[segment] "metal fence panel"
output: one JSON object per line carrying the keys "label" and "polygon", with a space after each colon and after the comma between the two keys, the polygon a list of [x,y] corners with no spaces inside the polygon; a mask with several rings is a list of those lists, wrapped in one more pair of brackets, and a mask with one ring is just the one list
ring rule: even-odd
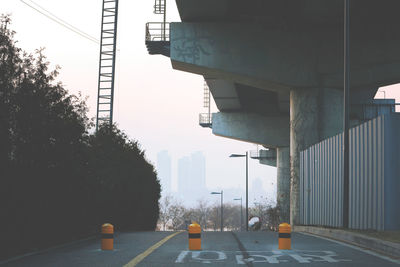
{"label": "metal fence panel", "polygon": [[[350,134],[350,206],[349,227],[355,229],[366,229],[385,230],[386,220],[390,220],[391,228],[399,226],[398,215],[385,214],[385,208],[393,210],[393,198],[398,204],[399,194],[389,197],[390,201],[385,202],[388,192],[397,192],[392,188],[385,187],[385,181],[395,185],[399,185],[397,174],[391,168],[397,168],[396,164],[385,164],[385,160],[391,160],[399,155],[397,147],[400,145],[396,134],[386,134],[389,129],[400,129],[390,125],[400,120],[398,115],[383,115],[351,129]],[[300,191],[300,216],[301,224],[310,225],[318,225],[334,227],[342,227],[343,179],[342,167],[343,161],[343,134],[340,134],[312,146],[306,150],[301,152]],[[397,120],[392,120],[393,116],[397,116]],[[385,176],[385,172],[392,175]]]}

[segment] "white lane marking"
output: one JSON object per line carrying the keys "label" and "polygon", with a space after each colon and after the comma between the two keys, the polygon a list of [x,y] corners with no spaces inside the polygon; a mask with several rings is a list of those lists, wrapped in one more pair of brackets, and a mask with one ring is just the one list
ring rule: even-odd
{"label": "white lane marking", "polygon": [[290,256],[294,259],[296,260],[300,263],[310,263],[311,258],[307,257],[303,257],[299,255],[290,253],[291,254],[287,254]]}
{"label": "white lane marking", "polygon": [[389,261],[393,263],[400,264],[400,260],[393,259],[391,258],[369,250],[353,245],[336,240],[331,239],[316,235],[315,235],[302,232],[298,233],[301,234],[319,238],[325,240],[339,244],[344,246],[349,247],[354,249],[379,258]]}
{"label": "white lane marking", "polygon": [[[193,262],[200,262],[205,264],[209,264],[213,262],[219,261],[223,261],[227,259],[227,255],[222,251],[182,251],[178,256],[175,262],[176,263],[184,263],[186,258],[189,258],[189,254],[190,255]],[[212,256],[217,256],[215,257]]]}
{"label": "white lane marking", "polygon": [[[283,254],[281,251],[272,251],[273,255],[268,256],[262,255],[250,255],[250,257],[255,258],[255,257],[259,257],[263,258],[269,263],[279,263],[279,262],[278,258],[284,255]],[[256,262],[266,262],[264,261],[253,261]]]}
{"label": "white lane marking", "polygon": [[[236,255],[236,260],[238,265],[245,265],[246,263],[243,257],[243,255]],[[251,260],[249,259],[251,258],[247,259],[245,260],[247,261]]]}
{"label": "white lane marking", "polygon": [[[192,259],[196,261],[200,261],[204,263],[211,263],[211,261],[222,261],[227,259],[227,257],[225,253],[221,251],[193,251],[192,254]],[[216,254],[217,256],[217,258],[203,258],[205,254],[207,255],[212,254]]]}
{"label": "white lane marking", "polygon": [[189,253],[191,251],[181,251],[181,252],[178,256],[175,262],[176,263],[183,263],[185,258]]}
{"label": "white lane marking", "polygon": [[[250,255],[252,260],[252,262],[257,263],[265,263],[276,264],[280,263],[278,259],[277,258],[283,255],[273,255],[269,256],[261,255]],[[260,258],[264,260],[257,260],[255,259]]]}
{"label": "white lane marking", "polygon": [[[332,257],[337,257],[338,255],[337,253],[330,251],[321,251],[318,253],[325,253],[325,255],[311,254],[309,252],[316,253],[312,251],[303,251],[299,253],[307,257],[300,257],[304,260],[305,260],[304,263],[306,263],[305,261],[323,261],[331,263],[335,263],[343,261],[351,261],[353,260],[339,259],[335,259]],[[317,258],[318,259],[313,259],[313,258]],[[292,256],[291,254],[288,255]],[[295,256],[295,254],[292,255]]]}
{"label": "white lane marking", "polygon": [[337,253],[330,251],[309,251],[303,250],[299,251],[295,250],[285,251],[273,250],[275,251],[254,251],[248,252],[249,254],[248,258],[244,258],[240,251],[181,251],[176,260],[175,263],[187,263],[194,262],[206,264],[209,264],[217,262],[222,262],[228,259],[228,254],[230,258],[233,256],[238,265],[243,265],[249,262],[276,264],[287,262],[296,262],[301,264],[308,263],[317,262],[336,263],[344,261],[353,261],[346,259],[336,259],[333,257],[338,257]]}
{"label": "white lane marking", "polygon": [[[276,264],[285,262],[289,262],[288,257],[290,257],[299,263],[324,262],[331,263],[335,263],[343,261],[350,261],[352,260],[339,259],[335,259],[332,257],[338,256],[335,252],[329,251],[303,251],[299,252],[289,251],[281,252],[283,251],[258,251],[260,252],[249,253],[249,258],[245,259],[240,255],[236,255],[236,259],[237,263],[242,265],[247,262],[262,263]],[[266,254],[272,254],[270,255],[264,255]],[[282,256],[285,259],[281,259]]]}

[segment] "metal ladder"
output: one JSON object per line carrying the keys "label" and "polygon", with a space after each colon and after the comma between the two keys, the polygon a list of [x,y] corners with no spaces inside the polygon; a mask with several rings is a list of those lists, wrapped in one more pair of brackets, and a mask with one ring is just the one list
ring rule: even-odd
{"label": "metal ladder", "polygon": [[106,123],[112,126],[113,122],[113,112],[114,90],[115,71],[116,53],[117,28],[118,14],[118,0],[103,0],[102,11],[101,39],[100,44],[99,74],[98,83],[97,115],[96,118],[96,132],[100,125]]}
{"label": "metal ladder", "polygon": [[167,0],[155,0],[154,11],[155,14],[164,14],[165,12],[166,3],[165,1]]}
{"label": "metal ladder", "polygon": [[211,95],[209,87],[206,81],[204,79],[204,83],[203,102],[203,107],[208,109],[208,113],[200,113],[199,116],[199,124],[203,127],[210,127],[212,126],[211,107]]}
{"label": "metal ladder", "polygon": [[166,14],[166,0],[155,0],[154,9],[154,14],[162,14],[163,16],[163,21],[161,29],[161,33],[162,41],[166,41],[166,37],[167,35],[166,30],[167,32]]}
{"label": "metal ladder", "polygon": [[210,108],[210,90],[205,80],[204,82],[204,88],[203,107],[206,108]]}

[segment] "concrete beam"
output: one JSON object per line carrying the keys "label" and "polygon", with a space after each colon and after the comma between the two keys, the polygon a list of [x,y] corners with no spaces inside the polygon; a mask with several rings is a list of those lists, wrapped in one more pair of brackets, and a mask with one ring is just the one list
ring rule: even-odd
{"label": "concrete beam", "polygon": [[249,113],[240,113],[234,112],[230,113],[226,112],[221,112],[219,113],[213,113],[212,118],[212,131],[215,135],[229,138],[242,141],[254,143],[267,146],[272,148],[289,146],[289,117],[281,116],[277,116],[265,117],[257,114]]}
{"label": "concrete beam", "polygon": [[[341,28],[323,32],[313,32],[306,28],[293,31],[281,29],[271,29],[262,24],[230,23],[171,23],[171,60],[173,68],[212,77],[216,77],[263,89],[279,91],[287,91],[299,88],[343,88],[342,62],[343,58],[342,32]],[[351,50],[351,70],[352,76],[351,87],[378,87],[400,82],[400,73],[396,70],[400,69],[400,37],[396,36],[389,41],[383,36],[370,42],[365,37],[354,34],[352,38],[352,48],[363,47]]]}
{"label": "concrete beam", "polygon": [[[306,52],[313,42],[301,33],[287,34],[282,34],[278,32],[266,32],[261,26],[223,23],[171,23],[171,60],[173,68],[212,77],[216,77],[237,82],[259,88],[276,88],[289,90],[290,87],[317,85],[317,77],[307,70],[313,68]],[[289,60],[282,60],[282,56]]]}
{"label": "concrete beam", "polygon": [[210,90],[217,107],[221,111],[237,111],[242,109],[236,90],[235,83],[233,82],[220,79],[211,79],[207,78],[205,79]]}

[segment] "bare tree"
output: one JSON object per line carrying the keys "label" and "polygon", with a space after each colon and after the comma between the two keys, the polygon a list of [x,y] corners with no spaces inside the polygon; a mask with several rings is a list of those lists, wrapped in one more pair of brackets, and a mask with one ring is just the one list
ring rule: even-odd
{"label": "bare tree", "polygon": [[265,230],[267,229],[271,230],[276,231],[279,225],[279,212],[278,207],[272,205],[272,202],[267,198],[261,198],[261,200],[257,203],[255,207],[251,208],[250,207],[250,212],[251,216],[256,216],[260,218],[261,225],[261,230]]}
{"label": "bare tree", "polygon": [[214,231],[220,229],[220,206],[216,204],[214,204],[214,205],[210,207],[208,219],[209,224]]}
{"label": "bare tree", "polygon": [[[195,222],[199,224],[203,230],[210,229],[216,231],[220,231],[221,217],[221,207],[219,203],[217,203],[210,205],[207,201],[199,199],[195,207],[189,208],[184,207],[180,202],[176,200],[171,196],[165,196],[160,203],[160,218],[159,220],[162,225],[164,230],[169,227],[175,230],[183,230],[187,229],[188,224]],[[240,205],[229,203],[224,203],[224,216],[223,221],[224,229],[236,231],[241,230],[241,209]],[[243,224],[245,224],[246,218],[243,218]],[[266,210],[262,212],[266,214]]]}
{"label": "bare tree", "polygon": [[159,220],[163,227],[164,232],[166,230],[166,226],[171,219],[170,210],[171,204],[172,206],[173,197],[170,195],[166,195],[160,202],[160,209]]}
{"label": "bare tree", "polygon": [[178,230],[184,223],[184,215],[186,210],[184,206],[179,202],[178,201],[174,201],[172,205],[171,203],[169,210],[169,214],[171,222],[172,229],[174,230]]}
{"label": "bare tree", "polygon": [[224,228],[231,230],[236,231],[240,230],[241,224],[241,217],[240,219],[241,213],[241,209],[240,205],[233,204],[227,203],[228,204],[224,204]]}
{"label": "bare tree", "polygon": [[204,200],[199,200],[198,203],[198,205],[193,209],[192,214],[194,220],[200,224],[203,229],[206,229],[207,227],[207,215],[210,209],[209,205],[208,207],[208,202]]}

